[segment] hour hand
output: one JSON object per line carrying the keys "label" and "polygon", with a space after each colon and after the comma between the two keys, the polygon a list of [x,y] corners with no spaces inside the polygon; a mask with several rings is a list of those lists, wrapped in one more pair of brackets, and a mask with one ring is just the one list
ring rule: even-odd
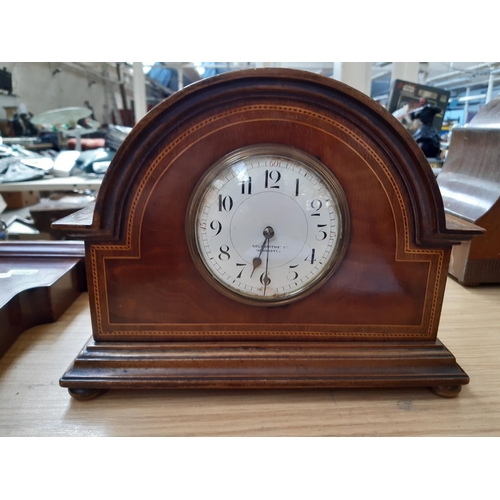
{"label": "hour hand", "polygon": [[255,259],[254,257],[252,264],[253,264],[253,268],[250,276],[251,278],[256,268],[258,268],[262,263],[262,259],[261,261],[260,257],[256,257]]}
{"label": "hour hand", "polygon": [[265,239],[261,247],[258,257],[254,258],[252,263],[253,267],[250,277],[252,277],[253,274],[256,268],[257,268],[262,264],[261,255],[265,246],[269,239],[273,237],[274,235],[274,231],[272,227],[268,226],[263,230],[263,234],[265,237]]}

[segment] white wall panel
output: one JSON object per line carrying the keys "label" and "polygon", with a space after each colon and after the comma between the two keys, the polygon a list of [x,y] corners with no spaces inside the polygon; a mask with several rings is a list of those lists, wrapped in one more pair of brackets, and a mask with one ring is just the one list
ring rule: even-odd
{"label": "white wall panel", "polygon": [[[102,80],[88,76],[63,64],[42,62],[18,62],[4,63],[0,62],[0,67],[5,67],[12,73],[13,85],[13,94],[19,95],[18,102],[26,104],[27,109],[35,115],[53,109],[76,106],[83,107],[85,101],[89,101],[94,110],[95,118],[104,123],[105,87]],[[122,108],[120,94],[116,85],[115,92],[118,107]],[[61,71],[55,74],[53,72],[58,67]],[[93,80],[94,84],[88,85]]]}

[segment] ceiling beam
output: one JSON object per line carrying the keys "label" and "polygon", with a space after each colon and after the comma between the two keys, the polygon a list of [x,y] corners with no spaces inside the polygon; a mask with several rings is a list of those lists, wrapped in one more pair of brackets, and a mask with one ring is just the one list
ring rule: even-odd
{"label": "ceiling beam", "polygon": [[437,82],[441,80],[449,79],[456,76],[468,74],[472,77],[475,72],[479,70],[498,66],[500,63],[496,62],[490,63],[485,62],[459,70],[452,71],[447,73],[442,73],[444,74],[434,76],[427,79],[427,83]]}

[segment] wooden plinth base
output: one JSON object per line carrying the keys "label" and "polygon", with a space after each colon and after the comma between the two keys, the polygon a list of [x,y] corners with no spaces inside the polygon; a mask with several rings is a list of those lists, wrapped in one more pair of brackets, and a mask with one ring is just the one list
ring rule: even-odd
{"label": "wooden plinth base", "polygon": [[408,342],[284,343],[270,342],[248,343],[154,343],[96,342],[90,340],[60,380],[60,386],[70,388],[70,394],[78,399],[89,399],[98,395],[96,391],[111,389],[262,388],[323,388],[432,387],[438,395],[449,396],[458,394],[460,386],[469,383],[469,378],[456,362],[455,358],[441,342]]}

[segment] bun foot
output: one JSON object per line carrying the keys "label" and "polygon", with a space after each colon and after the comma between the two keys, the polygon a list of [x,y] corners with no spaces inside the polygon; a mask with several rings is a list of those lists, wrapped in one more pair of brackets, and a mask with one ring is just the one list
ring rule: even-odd
{"label": "bun foot", "polygon": [[69,388],[68,391],[71,396],[75,399],[79,401],[86,401],[97,397],[108,391],[104,389],[73,389]]}
{"label": "bun foot", "polygon": [[442,397],[451,398],[457,396],[460,392],[462,387],[461,385],[457,385],[455,386],[436,386],[430,387],[430,390],[436,394]]}

